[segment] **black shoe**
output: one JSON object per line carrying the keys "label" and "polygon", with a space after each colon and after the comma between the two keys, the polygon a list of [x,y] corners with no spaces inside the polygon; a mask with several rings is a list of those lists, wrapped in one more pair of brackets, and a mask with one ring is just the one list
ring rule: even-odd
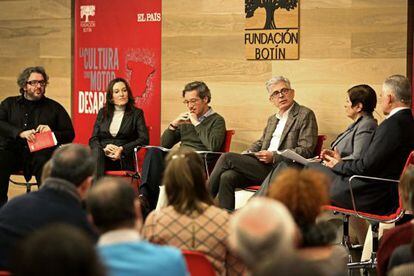
{"label": "black shoe", "polygon": [[144,222],[146,218],[151,211],[151,208],[149,202],[147,198],[144,194],[140,194],[139,193],[138,198],[140,202],[142,215]]}

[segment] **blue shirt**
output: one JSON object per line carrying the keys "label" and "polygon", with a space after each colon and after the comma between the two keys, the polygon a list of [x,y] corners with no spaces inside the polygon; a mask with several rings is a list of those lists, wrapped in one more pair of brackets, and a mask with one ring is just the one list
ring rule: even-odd
{"label": "blue shirt", "polygon": [[182,276],[189,275],[184,259],[180,250],[174,248],[169,246],[163,246],[151,244],[145,241],[135,241],[131,242],[118,243],[107,245],[102,245],[98,246],[98,251],[104,264],[105,265],[110,276],[127,276],[138,275],[142,276],[159,275]]}

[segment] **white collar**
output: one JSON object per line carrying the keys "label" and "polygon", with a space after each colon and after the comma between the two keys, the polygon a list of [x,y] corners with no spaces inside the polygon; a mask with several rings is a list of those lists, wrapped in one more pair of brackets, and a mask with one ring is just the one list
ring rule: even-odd
{"label": "white collar", "polygon": [[411,108],[408,107],[399,107],[392,109],[388,116],[386,116],[386,120],[387,119],[394,115],[398,112],[402,110],[409,109]]}
{"label": "white collar", "polygon": [[281,116],[279,111],[276,115],[276,118],[280,120],[280,119],[288,116],[289,114],[289,113],[293,107],[294,106],[294,102],[289,109],[285,111]]}
{"label": "white collar", "polygon": [[123,243],[136,241],[140,241],[141,237],[137,230],[131,229],[117,229],[119,230],[115,230],[109,231],[101,235],[97,244],[99,246],[110,245],[119,243]]}

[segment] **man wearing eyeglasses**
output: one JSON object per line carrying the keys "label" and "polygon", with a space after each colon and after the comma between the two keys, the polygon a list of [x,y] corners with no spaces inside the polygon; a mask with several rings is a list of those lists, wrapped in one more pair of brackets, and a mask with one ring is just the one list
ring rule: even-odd
{"label": "man wearing eyeglasses", "polygon": [[233,153],[227,153],[222,155],[219,159],[210,177],[209,184],[209,188],[211,193],[214,197],[218,196],[219,205],[225,209],[233,210],[235,206],[235,189],[238,187],[243,187],[260,184],[277,164],[284,160],[289,164],[292,162],[276,153],[278,151],[289,149],[306,158],[312,157],[317,141],[318,128],[315,116],[312,110],[306,107],[300,105],[294,101],[295,92],[291,87],[290,82],[286,77],[278,76],[271,79],[266,83],[266,87],[269,94],[269,101],[279,109],[277,113],[269,117],[268,121],[261,138],[252,144],[250,148],[241,154]]}
{"label": "man wearing eyeglasses", "polygon": [[0,105],[0,207],[7,202],[7,197],[10,175],[14,172],[22,170],[26,179],[30,179],[33,174],[36,178],[37,183],[41,184],[41,172],[44,164],[51,156],[55,147],[45,149],[30,153],[28,146],[27,141],[35,141],[35,134],[49,131],[53,131],[56,137],[58,144],[69,143],[74,139],[74,130],[69,116],[65,109],[59,103],[44,96],[48,82],[48,76],[43,67],[27,67],[20,75],[17,80],[20,90],[20,96],[9,97],[2,101]]}
{"label": "man wearing eyeglasses", "polygon": [[[226,130],[224,118],[213,110],[209,105],[211,98],[211,94],[209,89],[205,83],[200,81],[194,81],[186,85],[182,92],[183,102],[187,110],[176,117],[169,125],[162,135],[161,140],[161,147],[170,148],[181,141],[181,146],[189,147],[197,151],[211,151],[215,152],[220,151],[225,139]],[[141,199],[144,205],[147,205],[148,209],[154,209],[157,203],[158,196],[161,183],[161,176],[164,169],[164,153],[158,149],[149,149],[144,160],[142,175],[142,179],[140,187]]]}

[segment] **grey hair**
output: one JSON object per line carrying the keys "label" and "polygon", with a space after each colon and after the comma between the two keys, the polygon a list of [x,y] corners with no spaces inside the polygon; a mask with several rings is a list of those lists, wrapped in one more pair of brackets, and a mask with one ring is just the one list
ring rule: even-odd
{"label": "grey hair", "polygon": [[391,93],[395,96],[396,100],[405,104],[410,105],[411,103],[411,88],[409,80],[405,76],[399,75],[392,75],[385,80],[383,84],[383,90],[388,93],[390,92]]}
{"label": "grey hair", "polygon": [[230,239],[236,252],[250,268],[259,266],[261,262],[270,258],[276,258],[293,253],[294,247],[294,240],[296,232],[296,225],[289,211],[281,202],[263,197],[261,198],[254,198],[248,202],[248,204],[237,212],[235,214],[230,221],[230,231],[231,235]]}
{"label": "grey hair", "polygon": [[265,83],[267,89],[270,94],[273,91],[270,91],[270,86],[271,86],[280,82],[284,82],[287,86],[289,88],[291,88],[290,80],[282,76],[276,76],[274,77],[273,77]]}

